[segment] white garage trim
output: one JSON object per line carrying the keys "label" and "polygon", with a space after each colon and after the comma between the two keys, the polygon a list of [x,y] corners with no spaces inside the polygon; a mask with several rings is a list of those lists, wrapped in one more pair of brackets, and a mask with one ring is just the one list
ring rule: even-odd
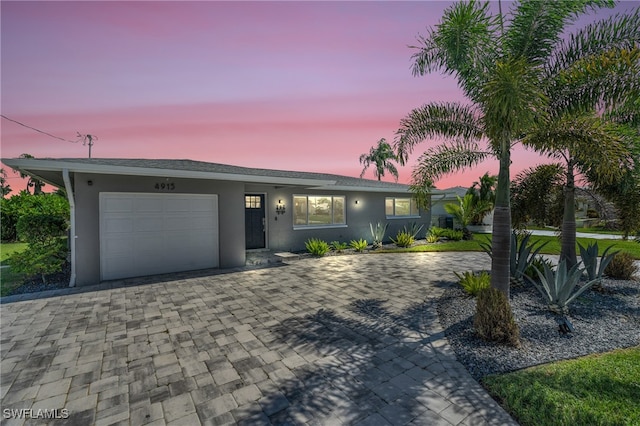
{"label": "white garage trim", "polygon": [[218,197],[213,194],[171,194],[102,192],[99,196],[100,234],[100,270],[101,280],[110,280],[131,277],[219,267]]}

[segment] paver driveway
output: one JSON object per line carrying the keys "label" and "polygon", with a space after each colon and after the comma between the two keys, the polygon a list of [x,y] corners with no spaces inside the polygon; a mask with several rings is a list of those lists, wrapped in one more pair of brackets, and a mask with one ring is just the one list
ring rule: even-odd
{"label": "paver driveway", "polygon": [[1,305],[1,399],[3,424],[22,424],[24,419],[6,419],[12,409],[43,409],[59,409],[59,420],[27,420],[25,424],[167,425],[230,424],[426,424],[513,424],[512,420],[457,363],[437,319],[435,303],[445,281],[454,281],[452,271],[488,267],[489,257],[479,253],[420,253],[351,255],[301,260],[285,266],[188,278],[177,276],[173,280]]}

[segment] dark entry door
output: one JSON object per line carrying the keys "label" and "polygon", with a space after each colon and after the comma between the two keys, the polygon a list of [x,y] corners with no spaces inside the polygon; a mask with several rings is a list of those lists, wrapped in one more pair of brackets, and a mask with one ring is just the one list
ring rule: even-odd
{"label": "dark entry door", "polygon": [[265,248],[265,211],[264,194],[245,194],[245,227],[246,249],[250,249]]}

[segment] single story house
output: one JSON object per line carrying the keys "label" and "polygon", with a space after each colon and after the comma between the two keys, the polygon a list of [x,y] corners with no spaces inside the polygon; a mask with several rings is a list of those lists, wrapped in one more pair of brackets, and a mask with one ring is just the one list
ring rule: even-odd
{"label": "single story house", "polygon": [[431,221],[430,211],[419,209],[407,185],[328,174],[250,168],[187,160],[121,159],[50,159],[15,158],[1,160],[9,167],[55,186],[66,189],[71,208],[70,240],[72,276],[70,285],[91,285],[102,281],[173,272],[212,268],[229,268],[246,265],[246,250],[300,251],[305,249],[305,241],[311,238],[343,242],[363,238],[371,242],[369,223],[386,222],[390,224],[387,238],[406,225],[416,221],[428,228]]}

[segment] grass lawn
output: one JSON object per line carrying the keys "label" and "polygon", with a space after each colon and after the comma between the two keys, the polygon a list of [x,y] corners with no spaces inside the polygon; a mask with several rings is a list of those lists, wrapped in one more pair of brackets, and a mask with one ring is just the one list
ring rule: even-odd
{"label": "grass lawn", "polygon": [[[393,248],[377,250],[378,253],[402,252],[433,252],[456,251],[482,251],[478,243],[479,242],[491,240],[491,234],[474,234],[473,240],[467,241],[448,241],[436,243],[419,245],[408,248]],[[613,250],[621,250],[629,253],[636,259],[640,259],[640,244],[632,240],[625,241],[619,240],[597,240],[599,249],[599,253],[602,254],[606,248],[613,245]],[[541,252],[545,254],[552,254],[556,255],[560,254],[560,240],[554,236],[541,236],[531,235],[530,242],[538,244],[542,242],[548,242]],[[577,241],[585,247],[596,240],[587,238],[577,238]]]}
{"label": "grass lawn", "polygon": [[[4,296],[10,292],[10,291],[24,282],[24,276],[21,274],[16,274],[11,272],[10,268],[5,267],[5,268],[0,269],[0,296]],[[27,247],[27,243],[0,243],[0,265],[4,265],[6,263],[6,259],[13,253],[21,251]]]}
{"label": "grass lawn", "polygon": [[640,346],[602,354],[597,354],[535,367],[503,375],[489,376],[482,382],[487,389],[522,426],[567,425],[640,425]]}

